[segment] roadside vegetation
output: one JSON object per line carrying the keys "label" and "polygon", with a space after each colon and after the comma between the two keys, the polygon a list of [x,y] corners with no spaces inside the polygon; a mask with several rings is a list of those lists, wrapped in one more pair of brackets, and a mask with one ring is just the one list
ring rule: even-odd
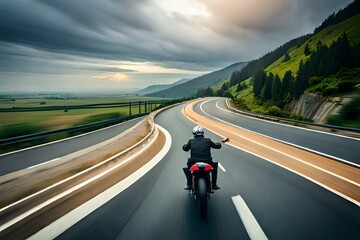
{"label": "roadside vegetation", "polygon": [[357,93],[356,97],[350,99],[352,100],[339,108],[339,111],[331,115],[327,118],[327,124],[338,125],[355,128],[360,128],[360,90],[358,90]]}
{"label": "roadside vegetation", "polygon": [[[315,93],[324,97],[337,97],[349,91],[353,91],[360,86],[360,1],[355,1],[347,7],[328,17],[313,33],[292,40],[260,58],[252,61],[246,66],[240,70],[233,72],[230,78],[208,88],[199,90],[197,96],[219,96],[230,97],[239,108],[257,113],[290,118],[297,120],[311,120],[292,112],[301,95],[308,93]],[[339,125],[358,126],[356,118],[349,118],[348,114],[339,113],[337,117],[333,117],[327,122]],[[358,91],[354,94],[355,99],[360,96]],[[358,107],[353,109],[358,112]],[[342,109],[348,109],[345,105]]]}

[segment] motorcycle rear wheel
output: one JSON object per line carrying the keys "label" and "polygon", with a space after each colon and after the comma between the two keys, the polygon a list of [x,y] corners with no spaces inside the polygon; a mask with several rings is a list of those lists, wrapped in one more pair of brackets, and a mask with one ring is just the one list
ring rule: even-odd
{"label": "motorcycle rear wheel", "polygon": [[198,195],[200,206],[200,216],[202,217],[206,217],[207,215],[208,206],[207,205],[207,184],[205,179],[204,178],[200,178],[198,181]]}

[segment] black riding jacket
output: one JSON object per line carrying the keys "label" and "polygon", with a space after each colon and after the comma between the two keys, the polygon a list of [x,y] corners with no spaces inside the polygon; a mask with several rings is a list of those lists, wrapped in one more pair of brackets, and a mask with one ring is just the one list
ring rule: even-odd
{"label": "black riding jacket", "polygon": [[187,152],[187,151],[191,150],[190,155],[190,161],[199,161],[210,162],[212,161],[211,152],[211,148],[220,149],[222,145],[218,142],[214,142],[210,139],[203,136],[195,136],[194,138],[189,140],[188,143],[183,145],[183,150]]}

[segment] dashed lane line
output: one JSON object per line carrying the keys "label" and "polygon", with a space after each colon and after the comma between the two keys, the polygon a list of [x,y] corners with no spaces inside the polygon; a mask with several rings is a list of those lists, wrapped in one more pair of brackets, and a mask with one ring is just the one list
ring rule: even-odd
{"label": "dashed lane line", "polygon": [[226,172],[226,170],[219,161],[218,165],[223,172]]}
{"label": "dashed lane line", "polygon": [[237,211],[241,219],[250,238],[254,240],[267,240],[267,238],[265,234],[260,226],[252,213],[241,196],[237,195],[232,197],[233,204],[234,204]]}

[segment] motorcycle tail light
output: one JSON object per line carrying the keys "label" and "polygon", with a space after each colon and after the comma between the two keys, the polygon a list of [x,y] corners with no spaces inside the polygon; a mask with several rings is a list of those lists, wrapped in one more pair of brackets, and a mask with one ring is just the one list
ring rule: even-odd
{"label": "motorcycle tail light", "polygon": [[206,171],[210,171],[214,169],[213,168],[211,165],[206,165],[204,170]]}
{"label": "motorcycle tail light", "polygon": [[191,172],[198,171],[199,169],[200,168],[196,165],[193,165],[190,169]]}

